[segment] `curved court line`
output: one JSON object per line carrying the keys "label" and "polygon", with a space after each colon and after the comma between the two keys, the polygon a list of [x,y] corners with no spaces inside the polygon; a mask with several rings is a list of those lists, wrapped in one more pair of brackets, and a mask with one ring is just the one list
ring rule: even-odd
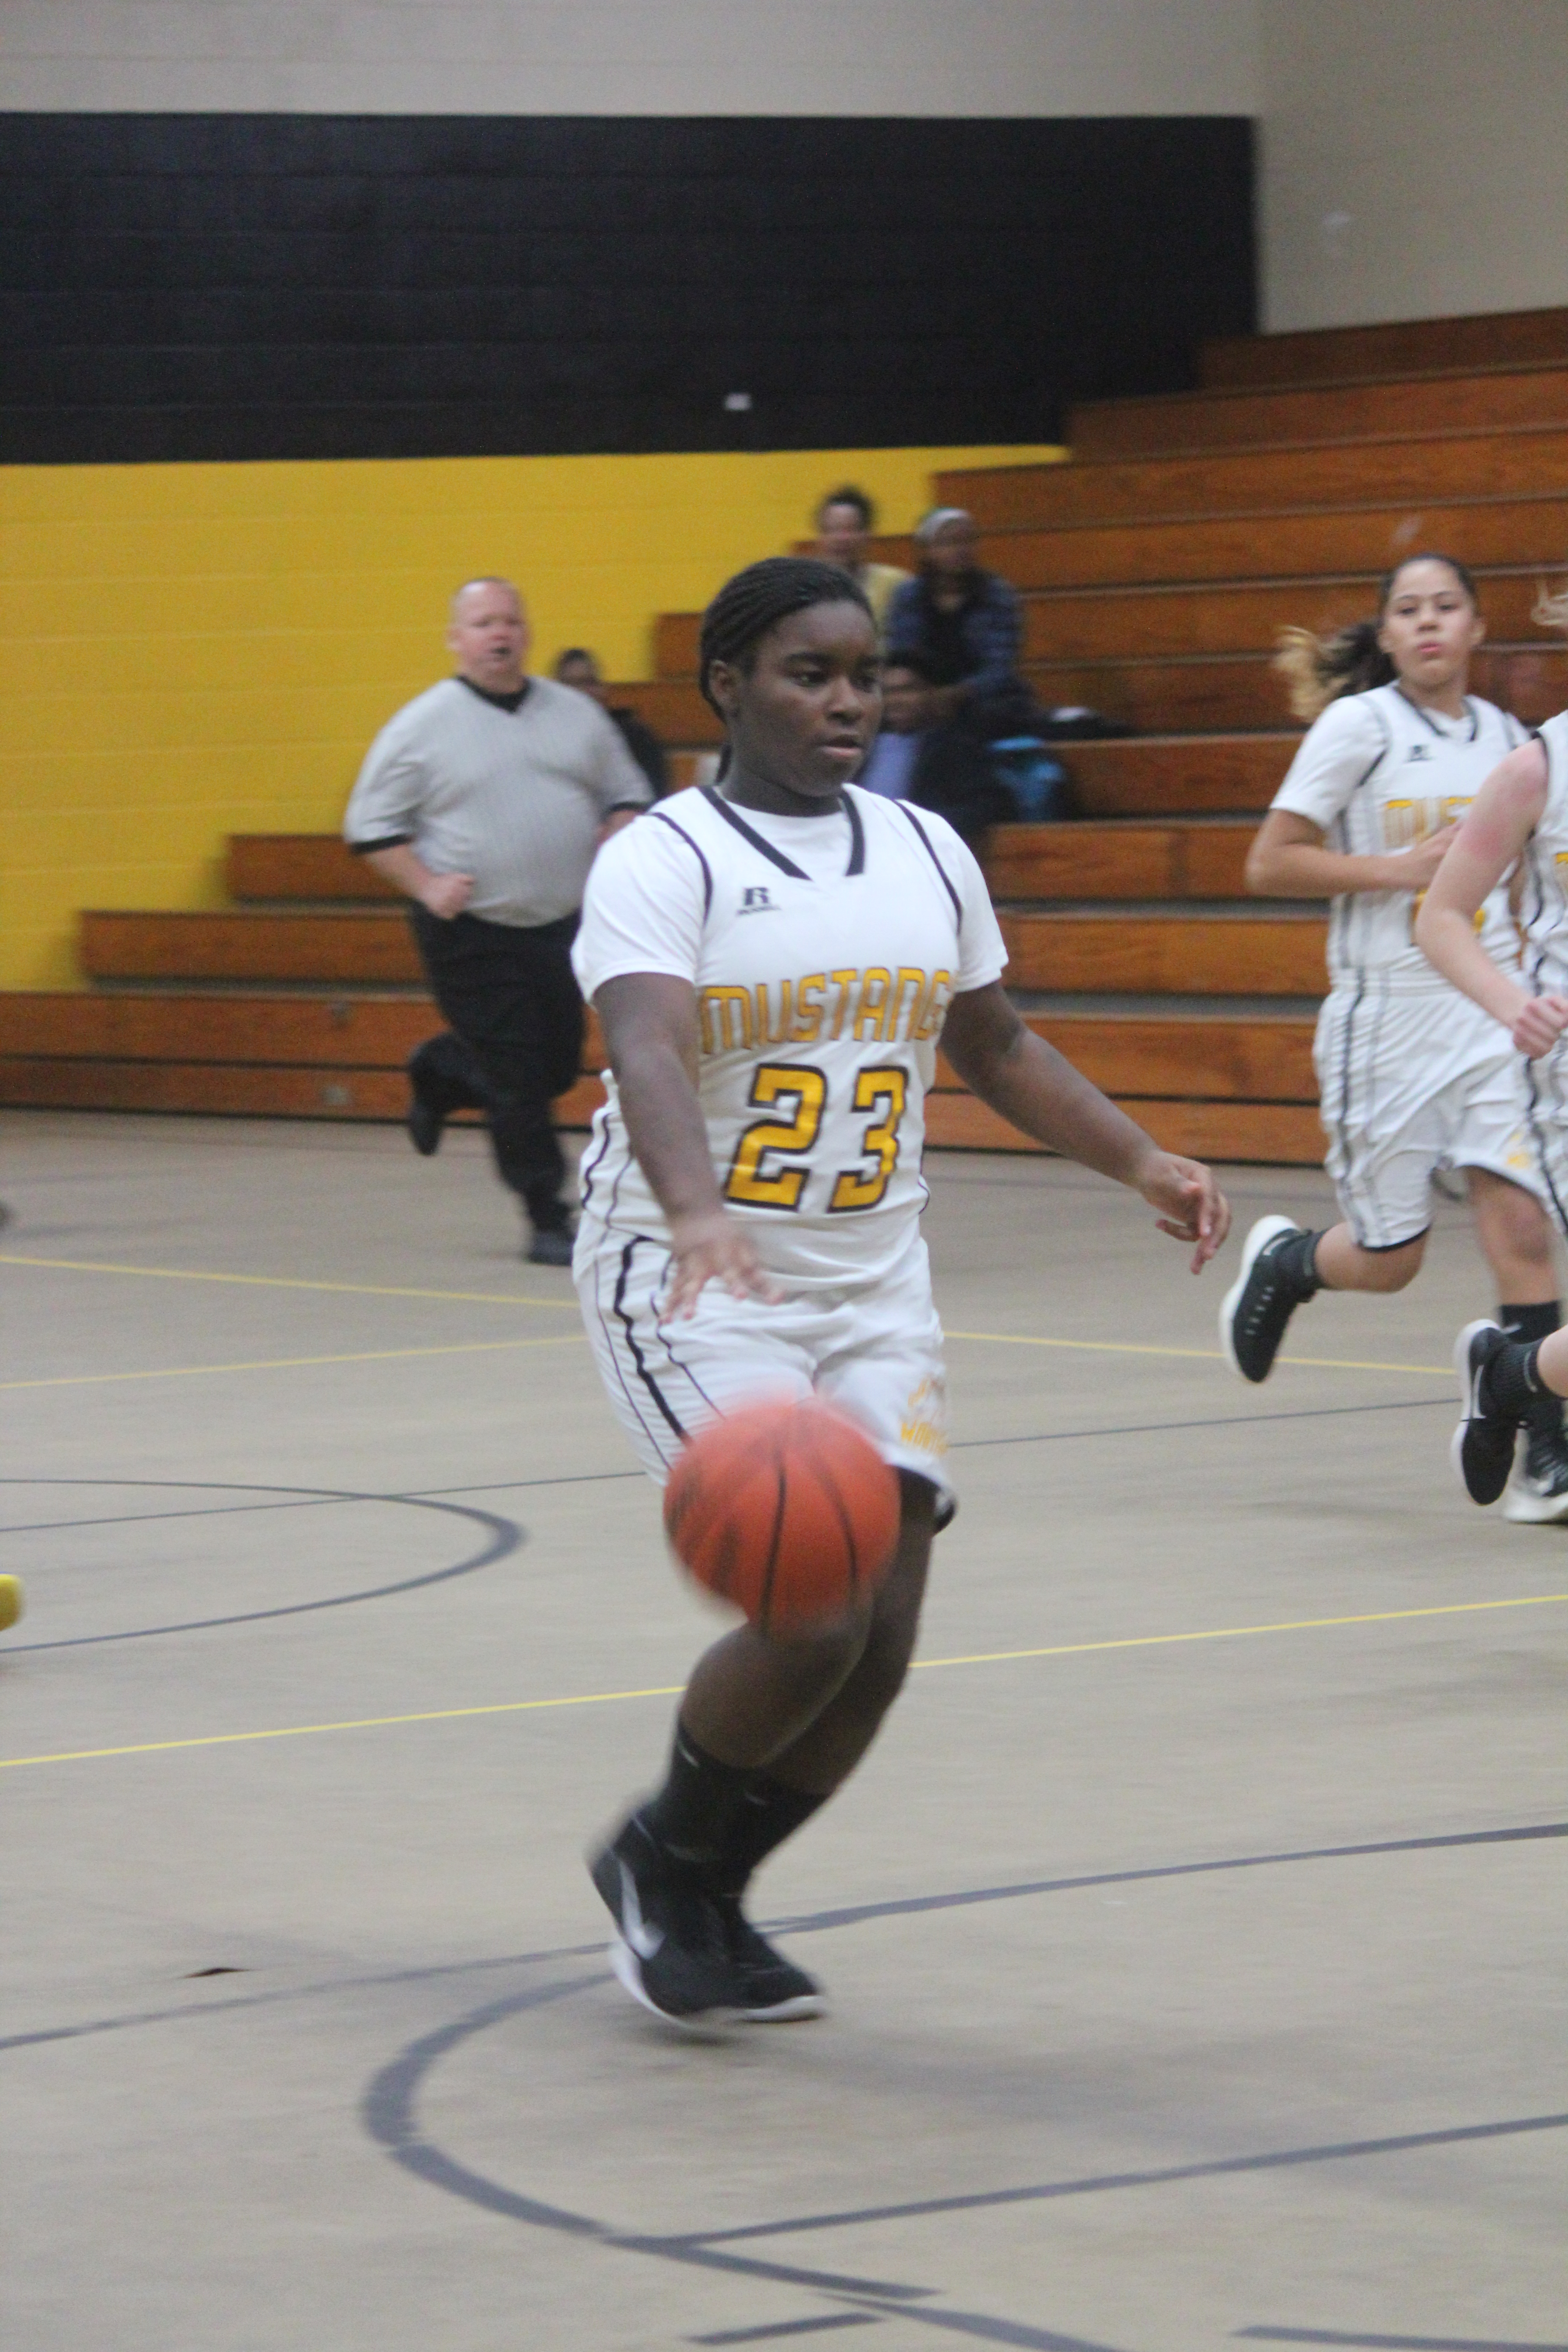
{"label": "curved court line", "polygon": [[278,1360],[261,1360],[181,1368],[161,1368],[86,1375],[56,1376],[0,1381],[0,1391],[31,1390],[201,1376],[359,1362],[577,1344],[584,1342],[586,1335],[581,1331],[542,1337],[317,1355]]}
{"label": "curved court line", "polygon": [[577,1309],[575,1295],[563,1298],[540,1297],[521,1294],[484,1294],[426,1288],[138,1265],[102,1262],[77,1261],[0,1252],[0,1264],[108,1275],[456,1302]]}
{"label": "curved court line", "polygon": [[[310,1736],[435,1721],[611,1704],[680,1695],[683,1685],[557,1696],[305,1725],[0,1759],[0,1769]],[[1568,1591],[1234,1627],[915,1660],[912,1672],[1152,1646],[1162,1646],[1543,1605],[1568,1601]]]}
{"label": "curved court line", "polygon": [[[524,1531],[510,1520],[474,1507],[421,1496],[251,1486],[244,1482],[178,1482],[217,1491],[274,1492],[300,1498],[292,1507],[373,1502],[433,1510],[468,1520],[489,1531],[489,1539],[478,1551],[454,1564],[378,1587],[293,1604],[161,1625],[138,1627],[110,1633],[6,1645],[6,1655],[26,1654],[244,1624],[338,1608],[388,1597],[470,1574],[510,1555],[526,1540]],[[290,1507],[275,1504],[237,1507],[279,1508]],[[73,1482],[120,1485],[121,1481]],[[25,1483],[55,1483],[42,1477]],[[141,1481],[133,1483],[158,1486],[164,1482]]]}
{"label": "curved court line", "polygon": [[372,2079],[362,2102],[362,2119],[370,2137],[402,2168],[434,2187],[509,2219],[626,2251],[652,2252],[685,2264],[831,2292],[862,2293],[903,2300],[931,2294],[937,2290],[721,2253],[696,2244],[629,2236],[592,2217],[520,2194],[454,2161],[418,2133],[415,2104],[424,2079],[437,2063],[463,2042],[515,2015],[604,1986],[612,1980],[603,1969],[503,1997],[412,2042]]}
{"label": "curved court line", "polygon": [[[1568,1836],[1568,1821],[1243,1855],[1072,1875],[928,1895],[905,1896],[799,1916],[765,1919],[761,1924],[768,1933],[809,1934],[879,1919],[963,1908],[1026,1896],[1226,1873],[1312,1861],[1366,1858],[1436,1850],[1524,1843]],[[490,1971],[597,1957],[605,1949],[602,1937],[591,1943],[335,1979],[294,1988],[264,1990],[0,2036],[0,2052],[263,2006]]]}
{"label": "curved court line", "polygon": [[[417,2104],[429,2074],[453,2051],[512,2017],[603,1986],[608,1979],[600,1972],[503,1996],[413,2041],[372,2078],[361,2105],[365,2129],[395,2163],[426,2184],[496,2215],[610,2249],[799,2286],[833,2298],[866,2298],[885,2313],[946,2332],[1048,2352],[1110,2352],[1076,2338],[987,2314],[944,2308],[931,2300],[941,2289],[850,2277],[802,2265],[760,2261],[726,2251],[741,2242],[994,2209],[1491,2140],[1568,2128],[1568,2114],[1541,2114],[1415,2133],[1290,2148],[830,2212],[809,2213],[738,2227],[670,2233],[627,2232],[596,2218],[529,2196],[458,2161],[421,2133]],[[812,1925],[844,1925],[856,1915],[828,1914]],[[991,1899],[1043,1890],[1037,1886],[994,1891]]]}

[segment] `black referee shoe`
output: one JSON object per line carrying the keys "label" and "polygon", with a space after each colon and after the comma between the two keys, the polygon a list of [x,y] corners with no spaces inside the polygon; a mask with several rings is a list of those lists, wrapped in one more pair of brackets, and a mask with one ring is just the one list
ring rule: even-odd
{"label": "black referee shoe", "polygon": [[432,1157],[439,1148],[447,1118],[415,1087],[405,1117],[405,1128],[415,1150],[423,1157]]}
{"label": "black referee shoe", "polygon": [[737,1896],[721,1895],[715,1901],[722,1925],[727,1952],[742,1986],[747,2004],[742,2014],[748,2022],[784,2022],[818,2017],[826,2013],[826,2003],[817,1981],[784,1958],[744,1916]]}
{"label": "black referee shoe", "polygon": [[1486,1377],[1489,1368],[1509,1343],[1506,1335],[1492,1320],[1482,1318],[1463,1328],[1454,1344],[1454,1364],[1459,1378],[1462,1416],[1450,1444],[1451,1460],[1472,1501],[1488,1507],[1502,1494],[1513,1467],[1518,1432],[1524,1415],[1500,1411],[1490,1396]]}
{"label": "black referee shoe", "polygon": [[608,1956],[616,1977],[628,1992],[653,2013],[678,2026],[699,2029],[728,2024],[747,2014],[749,1992],[733,1960],[719,1905],[690,1870],[675,1864],[635,1813],[616,1838],[590,1861],[590,1875],[617,1926]]}
{"label": "black referee shoe", "polygon": [[1268,1379],[1294,1309],[1313,1294],[1279,1264],[1280,1253],[1290,1241],[1302,1237],[1306,1230],[1280,1214],[1258,1219],[1247,1234],[1239,1275],[1219,1307],[1219,1330],[1226,1354],[1234,1371],[1252,1384]]}
{"label": "black referee shoe", "polygon": [[569,1268],[573,1263],[574,1244],[573,1233],[569,1225],[537,1227],[523,1255],[527,1263]]}

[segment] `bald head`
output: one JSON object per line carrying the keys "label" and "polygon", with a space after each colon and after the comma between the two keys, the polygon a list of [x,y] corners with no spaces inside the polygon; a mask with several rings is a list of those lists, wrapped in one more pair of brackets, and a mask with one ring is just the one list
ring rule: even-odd
{"label": "bald head", "polygon": [[526,614],[516,587],[505,579],[487,575],[464,583],[452,596],[446,640],[462,675],[488,693],[516,693],[521,686],[531,637]]}

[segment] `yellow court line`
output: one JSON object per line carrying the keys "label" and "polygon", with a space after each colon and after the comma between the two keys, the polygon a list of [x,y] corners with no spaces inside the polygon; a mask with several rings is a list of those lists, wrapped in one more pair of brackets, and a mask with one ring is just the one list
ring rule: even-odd
{"label": "yellow court line", "polygon": [[0,1263],[48,1269],[236,1285],[469,1303],[577,1309],[577,1298],[538,1297],[518,1294],[485,1294],[198,1270],[174,1269],[113,1263],[70,1261],[0,1252]]}
{"label": "yellow court line", "polygon": [[[954,1339],[1064,1349],[1136,1354],[1213,1361],[1226,1361],[1222,1351],[1147,1344],[1099,1341],[960,1330],[944,1326],[944,1337]],[[1454,1376],[1452,1365],[1437,1367],[1375,1360],[1312,1359],[1282,1355],[1278,1360],[1282,1365],[1319,1369],[1339,1369],[1405,1374],[1421,1374],[1449,1379]]]}
{"label": "yellow court line", "polygon": [[[0,1264],[60,1270],[462,1303],[480,1303],[576,1309],[577,1300],[454,1291],[67,1260],[0,1253]],[[948,1328],[946,1337],[960,1340],[1097,1352],[1125,1353],[1206,1361],[1225,1361],[1221,1351],[1149,1344],[1061,1339],[1026,1335],[958,1330]],[[1281,1356],[1279,1362],[1311,1369],[1340,1369],[1451,1378],[1453,1368],[1352,1360],[1331,1360]],[[2,1387],[47,1385],[42,1382],[0,1383]],[[302,1361],[357,1360],[369,1359],[299,1359]],[[262,1367],[237,1366],[194,1369],[231,1370]]]}
{"label": "yellow court line", "polygon": [[1407,1609],[1256,1625],[1099,1641],[1089,1643],[914,1661],[914,1668],[958,1666],[1138,1647],[1246,1637],[1316,1629],[1438,1616],[1568,1601],[1568,1591],[1457,1604],[1434,1604]]}
{"label": "yellow court line", "polygon": [[[85,1750],[0,1759],[0,1769],[109,1758],[514,1713],[602,1705],[679,1695],[683,1685],[528,1700],[152,1742]],[[916,1671],[1205,1641],[1251,1637],[1300,1631],[1490,1611],[1568,1601],[1568,1591],[1545,1594],[1265,1624],[1117,1639],[915,1661]]]}
{"label": "yellow court line", "polygon": [[252,1360],[181,1368],[162,1368],[87,1375],[72,1375],[0,1381],[0,1391],[43,1389],[67,1385],[85,1385],[328,1365],[575,1344],[585,1339],[582,1331],[564,1335],[310,1356],[289,1359]]}

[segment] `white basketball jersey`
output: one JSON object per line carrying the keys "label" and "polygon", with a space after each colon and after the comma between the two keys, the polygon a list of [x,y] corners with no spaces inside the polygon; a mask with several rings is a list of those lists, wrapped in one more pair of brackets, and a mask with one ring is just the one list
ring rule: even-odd
{"label": "white basketball jersey", "polygon": [[[1456,720],[1422,709],[1391,685],[1333,701],[1310,729],[1273,803],[1321,826],[1330,847],[1349,855],[1384,855],[1412,848],[1463,816],[1490,771],[1527,737],[1521,723],[1480,698],[1467,697],[1465,719]],[[1357,989],[1375,976],[1383,990],[1452,992],[1413,941],[1418,893],[1365,890],[1332,899],[1327,961],[1333,987]],[[1520,943],[1505,880],[1485,903],[1478,927],[1484,947],[1505,970],[1518,964]]]}
{"label": "white basketball jersey", "polygon": [[[727,1208],[747,1222],[763,1262],[797,1287],[872,1282],[897,1262],[922,1207],[923,1097],[933,1077],[937,1042],[951,997],[997,979],[1007,958],[982,875],[972,855],[942,819],[847,786],[839,811],[787,818],[734,807],[714,788],[683,793],[620,833],[602,850],[590,876],[574,961],[586,996],[622,973],[668,973],[689,981],[700,999],[699,1092],[715,1173]],[[631,1149],[612,1076],[583,1165],[584,1242],[595,1247],[641,1235],[668,1243],[664,1216]]]}
{"label": "white basketball jersey", "polygon": [[1547,800],[1525,855],[1525,885],[1521,915],[1526,936],[1524,968],[1527,983],[1534,993],[1568,993],[1568,710],[1549,719],[1538,732],[1548,763]]}

